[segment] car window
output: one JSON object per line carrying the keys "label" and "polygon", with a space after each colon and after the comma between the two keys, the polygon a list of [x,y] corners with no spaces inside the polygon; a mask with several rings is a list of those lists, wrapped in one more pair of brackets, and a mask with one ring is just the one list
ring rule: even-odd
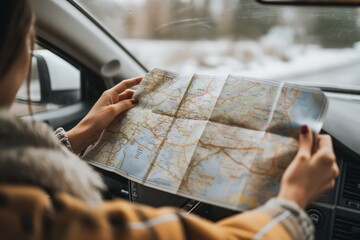
{"label": "car window", "polygon": [[360,86],[360,21],[358,8],[336,7],[321,7],[275,6],[263,5],[253,0],[140,0],[108,0],[104,1],[90,0],[74,0],[80,6],[113,35],[149,69],[159,67],[178,72],[192,72],[216,74],[231,73],[244,76],[265,78],[277,80],[331,84],[338,86]]}
{"label": "car window", "polygon": [[18,92],[15,103],[12,106],[11,111],[18,116],[24,116],[29,115],[29,110],[28,99],[30,99],[32,112],[36,113],[54,110],[59,108],[77,103],[81,101],[80,88],[80,71],[68,62],[52,52],[37,45],[36,45],[31,62],[31,69],[29,94],[28,95],[27,79],[24,79],[23,83]]}

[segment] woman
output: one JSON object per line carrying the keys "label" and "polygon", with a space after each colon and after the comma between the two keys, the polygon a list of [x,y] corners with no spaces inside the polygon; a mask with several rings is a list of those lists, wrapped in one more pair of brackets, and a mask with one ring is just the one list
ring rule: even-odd
{"label": "woman", "polygon": [[[156,209],[132,204],[122,200],[103,202],[101,198],[101,191],[104,185],[99,175],[80,159],[76,155],[97,139],[101,133],[117,115],[136,105],[137,101],[131,98],[133,93],[129,88],[139,83],[141,78],[126,80],[104,93],[89,113],[78,125],[68,132],[58,128],[55,135],[45,124],[33,122],[25,122],[16,118],[9,113],[9,109],[27,72],[30,61],[33,32],[33,17],[29,0],[0,1],[1,36],[0,43],[1,60],[0,65],[0,140],[0,239],[184,239],[312,239],[314,231],[311,221],[303,210],[309,204],[327,190],[333,187],[339,171],[337,167],[330,137],[322,135],[315,139],[307,126],[301,126],[298,153],[282,177],[280,194],[259,208],[213,223],[192,215],[187,215],[177,209],[167,208]],[[317,141],[317,148],[315,152],[311,151],[313,141]]]}

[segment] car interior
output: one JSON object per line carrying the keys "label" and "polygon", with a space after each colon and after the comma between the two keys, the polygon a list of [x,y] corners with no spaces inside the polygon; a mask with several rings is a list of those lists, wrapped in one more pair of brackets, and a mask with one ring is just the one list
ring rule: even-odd
{"label": "car interior", "polygon": [[[33,57],[31,93],[30,97],[33,105],[33,118],[47,123],[54,128],[63,127],[68,130],[77,124],[86,114],[103,91],[124,79],[144,75],[153,66],[144,64],[142,59],[134,54],[112,31],[110,27],[103,23],[96,15],[86,8],[86,1],[58,0],[33,0],[36,19],[37,46]],[[336,155],[341,174],[337,180],[335,188],[325,194],[306,209],[316,228],[316,239],[336,239],[351,240],[360,239],[360,100],[360,81],[358,72],[332,67],[318,73],[309,71],[306,75],[295,74],[291,77],[281,76],[280,80],[291,80],[307,86],[321,88],[326,94],[330,103],[322,131],[332,136]],[[105,199],[119,198],[156,207],[163,206],[174,206],[214,221],[233,215],[238,212],[164,192],[144,186],[108,171],[97,169],[103,176],[109,190],[104,195]],[[21,89],[12,111],[23,118],[30,118],[26,107],[26,95]],[[245,5],[250,1],[257,6],[276,10],[281,6],[258,3],[254,0],[243,1]],[[178,1],[186,4],[213,4],[217,1]],[[342,79],[353,79],[357,84],[342,84]],[[264,70],[258,77],[275,78]],[[331,8],[353,9],[358,12],[357,7],[331,6]],[[326,85],[326,79],[335,78],[336,82]],[[162,54],[152,56],[155,65]],[[353,70],[360,61],[349,57],[354,65]],[[346,49],[351,54],[356,53],[356,47]],[[291,6],[306,11],[307,6]],[[325,81],[313,82],[314,77],[323,79]],[[342,60],[342,55],[338,55],[336,62]],[[183,69],[172,67],[176,72]],[[339,74],[334,74],[334,71],[343,71]],[[143,4],[148,1],[135,1]],[[247,74],[241,71],[237,74]],[[360,27],[360,20],[356,22]],[[269,33],[267,39],[272,38]],[[248,49],[252,45],[248,42]],[[214,56],[213,61],[217,61]]]}

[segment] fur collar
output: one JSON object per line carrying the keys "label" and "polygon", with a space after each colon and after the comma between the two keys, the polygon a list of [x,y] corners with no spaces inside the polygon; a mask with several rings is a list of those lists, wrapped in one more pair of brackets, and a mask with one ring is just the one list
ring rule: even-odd
{"label": "fur collar", "polygon": [[42,122],[30,121],[26,122],[11,115],[6,111],[0,110],[0,183],[25,184],[38,186],[44,189],[51,194],[60,191],[68,193],[83,200],[90,205],[94,205],[101,202],[101,190],[106,188],[100,176],[85,162],[62,146],[54,134],[52,129]]}

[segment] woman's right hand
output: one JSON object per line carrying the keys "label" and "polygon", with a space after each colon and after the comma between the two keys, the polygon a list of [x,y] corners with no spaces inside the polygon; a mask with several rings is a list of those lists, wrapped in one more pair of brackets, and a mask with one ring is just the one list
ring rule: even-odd
{"label": "woman's right hand", "polygon": [[323,193],[334,187],[335,183],[335,179],[339,174],[339,169],[336,162],[336,158],[333,150],[331,137],[328,135],[319,135],[317,139],[317,148],[314,153],[312,151],[314,138],[311,130],[306,126],[302,126],[300,131],[299,148],[297,155],[286,170],[282,178],[280,192],[278,196],[280,198],[291,200],[297,203],[302,208],[304,208],[312,202],[319,198]]}
{"label": "woman's right hand", "polygon": [[106,129],[117,116],[123,112],[135,106],[139,101],[135,99],[131,99],[134,93],[130,88],[139,84],[143,77],[137,77],[131,79],[123,80],[115,86],[105,91],[98,100],[87,115],[81,120],[79,124],[69,131],[67,133],[73,152],[79,154],[91,144],[97,141],[104,129]]}

